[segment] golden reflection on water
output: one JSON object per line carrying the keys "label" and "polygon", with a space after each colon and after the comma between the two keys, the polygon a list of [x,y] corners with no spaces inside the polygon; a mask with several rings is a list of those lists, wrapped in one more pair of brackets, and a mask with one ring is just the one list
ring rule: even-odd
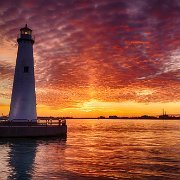
{"label": "golden reflection on water", "polygon": [[7,145],[2,142],[0,142],[0,179],[3,180],[7,179],[7,172],[10,171],[8,165],[8,158],[9,160],[8,155],[9,151],[7,147]]}
{"label": "golden reflection on water", "polygon": [[[55,138],[30,140],[27,139],[21,140],[21,143],[14,141],[10,146],[8,142],[0,143],[0,151],[2,155],[0,162],[4,168],[4,172],[0,174],[0,179],[7,177],[13,177],[12,174],[20,175],[24,172],[24,176],[30,177],[32,179],[47,179],[51,178],[58,179],[98,179],[111,178],[115,179],[126,178],[178,178],[179,164],[180,160],[179,156],[180,150],[180,125],[179,121],[159,121],[151,120],[149,121],[135,120],[68,120],[68,131],[67,140]],[[14,159],[16,160],[16,163],[12,163]],[[26,167],[26,171],[21,168]],[[31,177],[27,176],[31,173]]]}

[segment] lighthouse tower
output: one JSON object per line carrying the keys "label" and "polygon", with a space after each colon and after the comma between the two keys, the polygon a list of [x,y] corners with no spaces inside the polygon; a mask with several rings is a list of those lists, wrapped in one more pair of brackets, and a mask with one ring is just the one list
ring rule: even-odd
{"label": "lighthouse tower", "polygon": [[25,122],[30,121],[37,122],[36,105],[35,83],[34,71],[34,67],[33,48],[34,40],[32,37],[32,31],[29,27],[28,29],[27,25],[27,23],[25,27],[20,29],[20,35],[18,39],[17,38],[18,45],[18,49],[16,63],[14,78],[12,94],[11,101],[9,117],[9,120],[15,122]]}

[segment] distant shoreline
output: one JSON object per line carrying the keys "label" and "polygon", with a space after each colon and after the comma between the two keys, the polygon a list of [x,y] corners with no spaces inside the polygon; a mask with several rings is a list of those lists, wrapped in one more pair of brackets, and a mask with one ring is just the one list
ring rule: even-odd
{"label": "distant shoreline", "polygon": [[119,117],[113,118],[105,117],[101,118],[99,117],[38,117],[38,119],[43,120],[50,119],[54,120],[65,119],[95,119],[100,120],[104,119],[109,120],[116,120],[120,119],[129,120],[138,120],[136,119],[143,120],[180,120],[180,117],[174,117],[168,116],[170,117],[163,117],[165,118],[161,117],[160,118],[158,117],[153,117],[149,116],[151,117]]}
{"label": "distant shoreline", "polygon": [[[147,118],[139,117],[125,117],[109,118],[108,117],[106,118],[107,117],[101,118],[95,118],[91,117],[93,118],[87,117],[76,117],[78,118],[70,117],[54,117],[51,116],[47,117],[39,117],[36,119],[41,120],[52,120],[67,119],[91,119],[104,120],[102,119],[109,120],[180,120],[180,117],[168,117],[162,118],[156,117],[158,118],[154,117],[148,117],[150,118],[146,117]],[[0,120],[8,120],[8,117],[0,117]]]}

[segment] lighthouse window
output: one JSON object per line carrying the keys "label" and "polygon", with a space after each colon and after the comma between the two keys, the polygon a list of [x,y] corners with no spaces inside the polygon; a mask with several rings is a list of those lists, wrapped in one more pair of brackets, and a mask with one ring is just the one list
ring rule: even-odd
{"label": "lighthouse window", "polygon": [[28,73],[29,71],[29,67],[28,66],[24,66],[24,73]]}

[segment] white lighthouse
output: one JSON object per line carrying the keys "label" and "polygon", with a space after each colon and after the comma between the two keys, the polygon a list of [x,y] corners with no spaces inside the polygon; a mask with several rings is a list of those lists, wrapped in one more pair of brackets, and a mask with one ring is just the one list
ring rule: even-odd
{"label": "white lighthouse", "polygon": [[33,48],[34,40],[32,37],[32,31],[29,27],[28,29],[27,25],[27,23],[25,27],[20,29],[20,35],[18,39],[17,38],[18,46],[18,50],[15,70],[13,87],[11,101],[9,117],[9,120],[14,122],[24,122],[31,121],[36,122],[37,120],[36,105],[35,82],[34,71],[34,67]]}

